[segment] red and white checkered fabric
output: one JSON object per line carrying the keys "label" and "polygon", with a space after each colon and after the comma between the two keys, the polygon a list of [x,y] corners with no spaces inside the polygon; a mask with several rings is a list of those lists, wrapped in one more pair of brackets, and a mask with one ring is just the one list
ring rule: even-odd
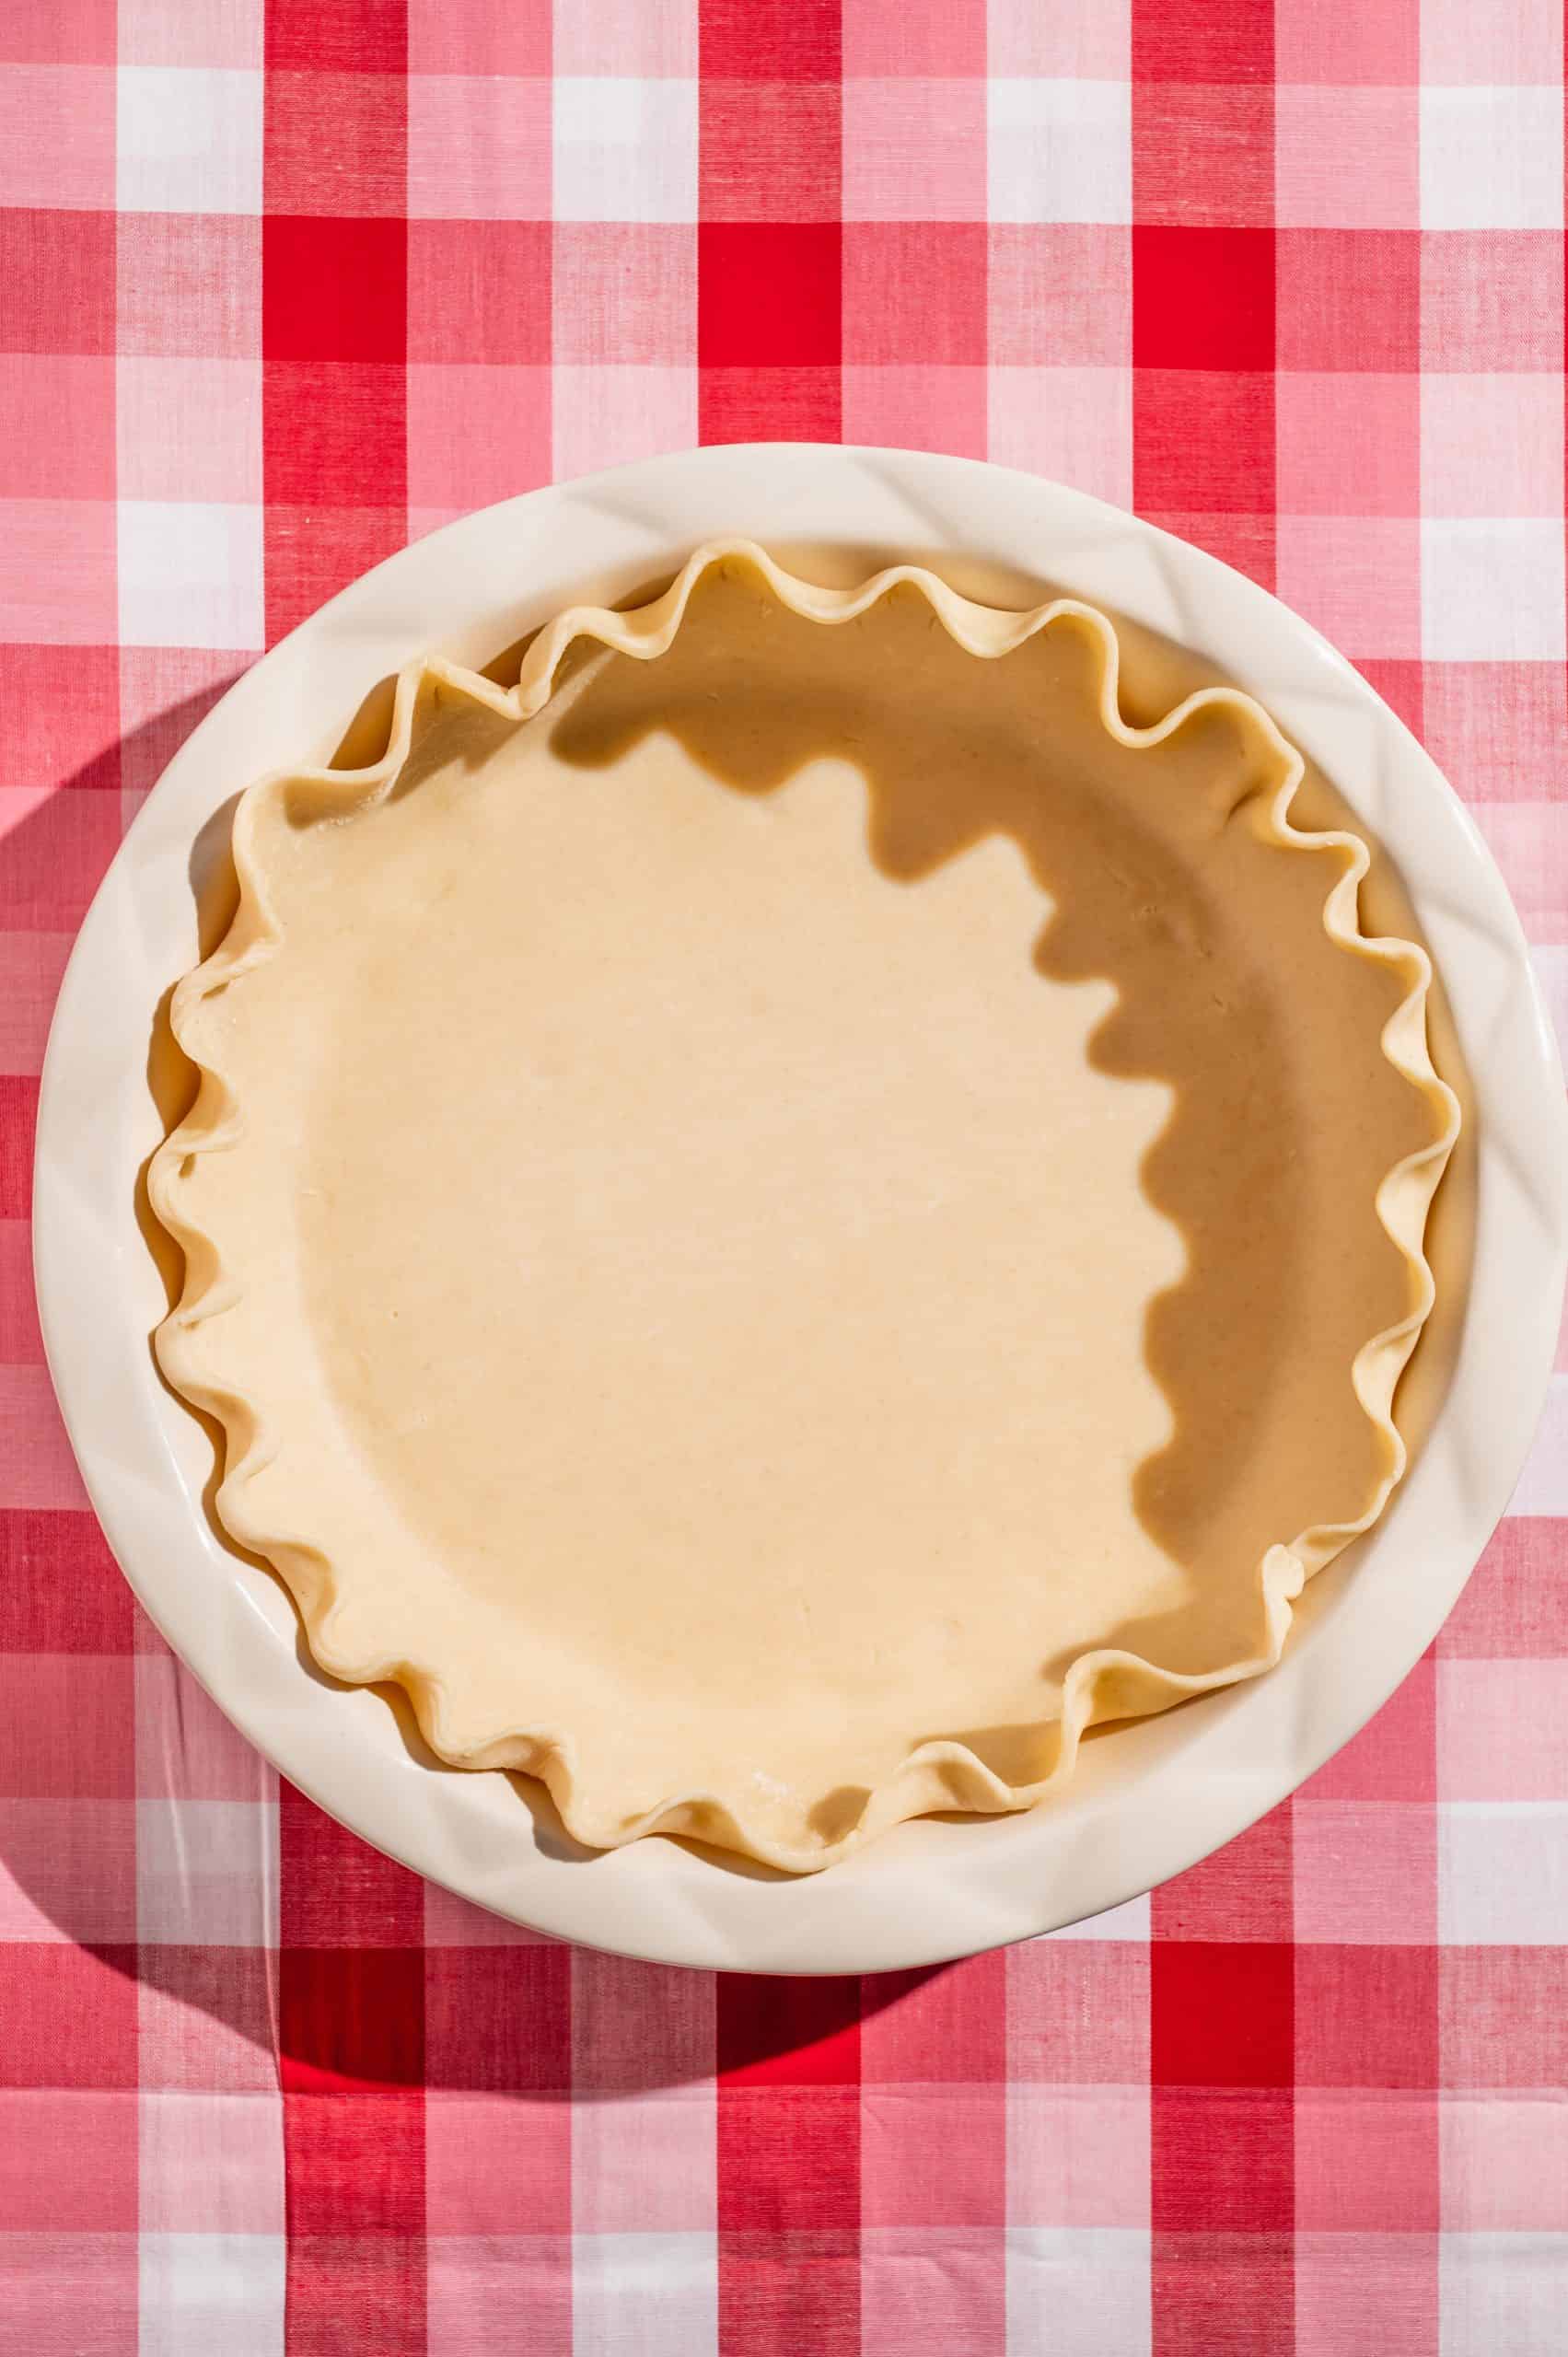
{"label": "red and white checkered fabric", "polygon": [[128,818],[197,716],[263,645],[410,534],[549,478],[703,439],[837,436],[993,455],[1132,505],[1251,572],[1326,629],[1417,729],[1469,801],[1520,904],[1548,993],[1568,1014],[1564,555],[1563,29],[1559,0],[0,0],[0,2346],[33,2357],[300,2357],[433,2351],[551,2357],[1548,2357],[1568,2340],[1568,1380],[1504,1527],[1439,1643],[1371,1728],[1284,1808],[1204,1867],[1114,1918],[934,1975],[808,1984],[683,1976],[534,1941],[415,1881],[276,1784],[141,1622],[85,1506],[44,1374],[27,1267],[30,1130],[46,1019],[72,932]]}

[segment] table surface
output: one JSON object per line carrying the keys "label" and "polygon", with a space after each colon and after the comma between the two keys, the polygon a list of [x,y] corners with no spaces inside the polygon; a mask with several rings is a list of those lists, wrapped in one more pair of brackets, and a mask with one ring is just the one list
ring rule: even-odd
{"label": "table surface", "polygon": [[128,819],[196,719],[261,648],[362,569],[442,519],[553,478],[701,439],[836,437],[988,454],[1133,505],[1277,588],[1362,666],[1467,795],[1516,895],[1549,996],[1567,1013],[1562,17],[1551,0],[0,0],[0,2344],[31,2357],[438,2351],[775,2357],[1548,2357],[1568,2315],[1568,1390],[1561,1376],[1516,1504],[1436,1646],[1372,1726],[1285,1806],[1208,1864],[1111,1919],[935,1973],[805,1984],[679,1974],[537,1941],[417,1882],[278,1785],[140,1620],[98,1532],[56,1422],[27,1261],[31,1125],[50,1004],[75,923]]}

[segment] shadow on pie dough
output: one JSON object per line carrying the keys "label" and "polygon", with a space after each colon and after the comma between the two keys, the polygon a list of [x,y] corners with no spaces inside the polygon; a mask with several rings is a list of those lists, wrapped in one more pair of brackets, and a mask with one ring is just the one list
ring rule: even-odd
{"label": "shadow on pie dough", "polygon": [[401,1685],[442,1758],[541,1775],[573,1835],[598,1848],[662,1829],[797,1871],[827,1864],[901,1816],[1023,1806],[1068,1772],[1082,1730],[1261,1669],[1277,1657],[1301,1583],[1377,1515],[1404,1461],[1390,1403],[1433,1295],[1422,1235],[1458,1115],[1426,1053],[1424,952],[1356,931],[1357,836],[1294,834],[1285,814],[1300,765],[1255,703],[1220,689],[1136,731],[1116,718],[1113,639],[1090,609],[993,614],[917,575],[847,595],[807,589],[740,547],[694,561],[665,598],[627,617],[579,610],[531,644],[516,692],[436,663],[404,675],[389,752],[375,765],[262,781],[235,820],[239,911],[215,953],[175,993],[174,1028],[203,1085],[148,1174],[152,1207],[186,1252],[185,1292],[158,1337],[168,1380],[226,1434],[221,1525],[285,1574],[322,1667]]}

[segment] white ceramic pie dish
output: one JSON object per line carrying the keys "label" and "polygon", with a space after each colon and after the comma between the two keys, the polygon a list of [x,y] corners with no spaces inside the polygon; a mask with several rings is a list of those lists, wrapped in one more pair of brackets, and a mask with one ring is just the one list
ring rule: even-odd
{"label": "white ceramic pie dish", "polygon": [[[1532,1434],[1551,1360],[1568,1241],[1562,1080],[1517,923],[1497,873],[1457,797],[1376,695],[1304,622],[1217,562],[1077,493],[974,463],[914,454],[785,446],[714,449],[656,460],[482,512],[420,543],[353,586],[250,672],[192,735],[137,819],[85,923],[62,991],[44,1072],[37,1158],[36,1260],[45,1345],[82,1473],[117,1555],[151,1616],[238,1724],[296,1783],[375,1843],[468,1897],[544,1931],[669,1962],[753,1969],[858,1972],[934,1961],[1062,1925],[1147,1889],[1235,1834],[1315,1770],[1386,1698],[1432,1638],[1506,1502]],[[830,547],[861,574],[900,556],[1002,567],[1118,610],[1223,665],[1335,781],[1399,864],[1449,989],[1475,1086],[1481,1166],[1474,1270],[1452,1386],[1409,1478],[1376,1531],[1316,1583],[1283,1664],[1272,1674],[1093,1744],[1063,1798],[1016,1818],[906,1824],[821,1877],[782,1881],[658,1840],[602,1855],[577,1852],[550,1824],[535,1787],[443,1769],[409,1741],[380,1694],[337,1688],[308,1667],[292,1610],[276,1582],[220,1545],[201,1502],[212,1452],[199,1427],[157,1382],[146,1341],[164,1300],[134,1213],[134,1174],[162,1131],[144,1078],[151,1009],[197,954],[189,863],[200,830],[239,787],[268,768],[329,752],[366,690],[422,650],[480,664],[570,601],[624,597],[714,534],[745,534],[780,550]]]}

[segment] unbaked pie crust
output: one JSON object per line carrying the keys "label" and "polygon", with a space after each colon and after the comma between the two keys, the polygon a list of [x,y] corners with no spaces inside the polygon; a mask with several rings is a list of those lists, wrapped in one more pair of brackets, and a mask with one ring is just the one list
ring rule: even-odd
{"label": "unbaked pie crust", "polygon": [[346,1681],[397,1681],[442,1759],[539,1776],[584,1844],[681,1832],[792,1871],[823,1867],[905,1817],[1024,1808],[1070,1774],[1084,1731],[1264,1670],[1279,1657],[1302,1584],[1378,1516],[1405,1465],[1393,1393],[1434,1297],[1423,1235],[1458,1115],[1428,1055],[1424,949],[1359,931],[1360,836],[1291,827],[1301,758],[1245,694],[1209,687],[1143,728],[1122,719],[1112,625],[1073,599],[1018,614],[979,606],[911,565],[843,591],[814,587],[741,542],[702,549],[663,595],[630,612],[574,608],[533,640],[514,690],[434,656],[401,674],[385,756],[367,768],[292,770],[250,787],[233,821],[239,910],[222,945],[176,991],[171,1021],[201,1086],[149,1169],[150,1202],[186,1255],[184,1292],[157,1339],[168,1382],[223,1426],[222,1527],[284,1575],[319,1666]]}

